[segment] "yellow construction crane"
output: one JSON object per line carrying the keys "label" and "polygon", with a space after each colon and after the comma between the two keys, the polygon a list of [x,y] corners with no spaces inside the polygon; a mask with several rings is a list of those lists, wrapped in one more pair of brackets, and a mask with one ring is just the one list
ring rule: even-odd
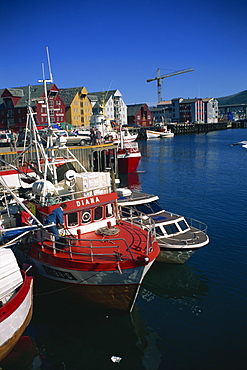
{"label": "yellow construction crane", "polygon": [[158,102],[162,101],[162,91],[161,80],[168,77],[174,76],[180,74],[190,72],[195,70],[191,69],[187,69],[178,71],[161,76],[160,73],[160,69],[158,69],[157,72],[157,77],[156,77],[152,79],[148,79],[147,82],[149,82],[157,80],[158,96]]}

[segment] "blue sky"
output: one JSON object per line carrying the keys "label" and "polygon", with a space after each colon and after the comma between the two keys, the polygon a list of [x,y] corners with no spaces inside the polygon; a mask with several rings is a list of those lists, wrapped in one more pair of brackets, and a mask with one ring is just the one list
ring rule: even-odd
{"label": "blue sky", "polygon": [[193,72],[183,74],[163,79],[162,90],[163,101],[178,97],[188,98],[201,97],[219,97],[233,94],[247,89],[247,49],[246,45],[247,31],[246,13],[247,2],[227,0],[223,1],[178,0],[173,2],[165,0],[124,0],[93,0],[49,1],[45,0],[38,2],[27,0],[21,1],[9,0],[0,4],[1,57],[0,62],[0,88],[35,85],[42,76],[41,64],[46,62],[46,45],[49,49],[53,75],[57,88],[85,86],[89,92],[100,91],[111,89],[119,89],[126,104],[143,103],[150,105],[157,103],[157,88],[156,81],[147,83],[146,80],[155,77],[159,67],[162,75],[187,68],[194,68]]}

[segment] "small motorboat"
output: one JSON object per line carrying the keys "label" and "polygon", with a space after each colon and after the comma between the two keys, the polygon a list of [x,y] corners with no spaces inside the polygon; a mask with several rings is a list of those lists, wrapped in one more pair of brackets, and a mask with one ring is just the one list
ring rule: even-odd
{"label": "small motorboat", "polygon": [[161,134],[161,132],[156,131],[152,130],[148,130],[147,128],[146,132],[147,140],[150,139],[156,138],[160,138]]}
{"label": "small motorboat", "polygon": [[117,192],[119,196],[118,201],[118,205],[123,219],[130,216],[135,217],[138,221],[138,212],[141,212],[152,218],[155,223],[156,236],[160,249],[160,253],[156,260],[161,262],[183,264],[195,251],[209,243],[209,239],[207,233],[207,226],[203,223],[199,221],[172,213],[165,210],[158,204],[159,197],[155,195],[142,193],[138,191],[132,191],[127,188],[118,188]]}

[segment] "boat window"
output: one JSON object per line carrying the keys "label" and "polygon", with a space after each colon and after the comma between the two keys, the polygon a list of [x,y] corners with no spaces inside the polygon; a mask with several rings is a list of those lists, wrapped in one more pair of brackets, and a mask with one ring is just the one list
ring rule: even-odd
{"label": "boat window", "polygon": [[83,211],[82,212],[82,222],[83,224],[88,223],[91,221],[91,210],[85,210]]}
{"label": "boat window", "polygon": [[159,226],[155,228],[156,230],[156,235],[162,235],[163,237],[164,234],[161,228]]}
{"label": "boat window", "polygon": [[138,212],[137,212],[135,207],[122,207],[122,216],[125,217],[130,217],[130,215],[137,216],[138,216]]}
{"label": "boat window", "polygon": [[94,209],[94,220],[99,220],[103,218],[103,207],[101,206],[97,207]]}
{"label": "boat window", "polygon": [[159,204],[155,201],[153,202],[152,202],[149,204],[152,210],[152,213],[156,213],[161,211],[163,210]]}
{"label": "boat window", "polygon": [[182,231],[183,231],[189,228],[188,224],[184,221],[186,220],[182,220],[178,222],[178,224]]}
{"label": "boat window", "polygon": [[174,224],[170,224],[164,225],[162,226],[164,227],[166,232],[168,235],[178,233],[179,231],[176,225],[177,224],[172,223]]}
{"label": "boat window", "polygon": [[137,207],[133,206],[128,207],[130,208],[130,216],[132,214],[134,216],[138,216]]}
{"label": "boat window", "polygon": [[130,208],[125,207],[121,207],[122,215],[124,217],[129,217],[130,213]]}
{"label": "boat window", "polygon": [[137,210],[146,214],[148,214],[152,213],[152,211],[151,207],[147,204],[140,204],[142,205],[138,205],[136,206]]}
{"label": "boat window", "polygon": [[67,220],[68,226],[74,226],[78,225],[78,214],[76,211],[75,213],[71,213],[67,214]]}
{"label": "boat window", "polygon": [[111,217],[113,214],[113,205],[111,204],[107,204],[106,207],[106,217]]}

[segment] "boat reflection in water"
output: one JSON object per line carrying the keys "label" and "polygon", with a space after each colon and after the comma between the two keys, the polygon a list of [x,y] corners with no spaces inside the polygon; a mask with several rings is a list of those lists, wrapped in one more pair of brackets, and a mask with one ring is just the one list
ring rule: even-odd
{"label": "boat reflection in water", "polygon": [[1,369],[6,370],[11,370],[16,369],[21,370],[34,369],[36,370],[43,369],[42,362],[39,351],[34,340],[31,336],[27,335],[22,335],[12,350],[0,363]]}
{"label": "boat reflection in water", "polygon": [[143,288],[140,293],[142,297],[147,294],[147,290],[148,291],[157,296],[167,299],[195,298],[206,296],[209,290],[206,279],[195,272],[188,264],[180,265],[174,265],[164,264],[156,261],[152,268],[147,275],[143,283]]}
{"label": "boat reflection in water", "polygon": [[142,370],[142,354],[140,349],[136,344],[139,340],[133,328],[132,318],[131,314],[119,315],[100,308],[88,308],[80,303],[73,305],[64,299],[63,304],[52,295],[41,295],[36,297],[33,320],[32,322],[35,328],[36,336],[36,342],[42,345],[42,349],[45,353],[47,362],[53,364],[63,364],[64,367],[53,367],[56,369],[110,369],[113,365],[112,355],[121,358],[119,366],[128,369]]}
{"label": "boat reflection in water", "polygon": [[[136,306],[131,315],[134,329],[138,339],[137,344],[142,353],[142,363],[145,369],[149,369],[156,370],[166,368],[164,364],[167,363],[167,369],[176,368],[176,359],[172,360],[175,365],[169,364],[168,355],[165,360],[164,353],[172,350],[178,341],[172,337],[179,335],[179,328],[184,325],[185,318],[188,313],[197,316],[201,313],[203,304],[202,302],[207,295],[209,291],[207,280],[191,268],[188,264],[182,265],[166,265],[156,261],[146,276],[140,291]],[[162,306],[162,315],[160,315],[160,309]],[[162,349],[165,342],[165,349]]]}
{"label": "boat reflection in water", "polygon": [[133,173],[125,174],[119,174],[120,184],[121,187],[127,187],[132,190],[141,190],[141,183],[139,177],[139,173],[137,172],[131,172]]}

